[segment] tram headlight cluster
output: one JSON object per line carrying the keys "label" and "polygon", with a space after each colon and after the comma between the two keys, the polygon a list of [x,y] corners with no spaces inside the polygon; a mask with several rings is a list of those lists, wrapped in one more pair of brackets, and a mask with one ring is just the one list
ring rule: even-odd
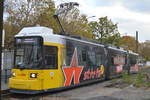
{"label": "tram headlight cluster", "polygon": [[37,73],[31,73],[30,76],[30,78],[37,78]]}
{"label": "tram headlight cluster", "polygon": [[16,75],[16,73],[14,72],[12,72],[12,76],[15,77]]}

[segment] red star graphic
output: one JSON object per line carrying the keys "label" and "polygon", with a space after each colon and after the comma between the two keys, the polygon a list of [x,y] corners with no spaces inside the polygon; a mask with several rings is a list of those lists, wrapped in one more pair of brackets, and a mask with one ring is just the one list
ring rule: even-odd
{"label": "red star graphic", "polygon": [[81,75],[82,69],[83,71],[83,66],[78,66],[78,60],[77,53],[77,49],[75,48],[72,58],[71,62],[70,67],[64,67],[63,70],[65,77],[65,81],[64,86],[70,86],[72,81],[73,75],[74,77],[74,84],[79,84],[80,83],[79,80]]}

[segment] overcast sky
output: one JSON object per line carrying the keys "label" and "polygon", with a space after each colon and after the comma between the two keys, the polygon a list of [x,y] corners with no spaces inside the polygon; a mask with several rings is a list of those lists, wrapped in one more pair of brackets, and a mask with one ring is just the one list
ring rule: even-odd
{"label": "overcast sky", "polygon": [[96,20],[101,17],[108,16],[109,19],[113,19],[111,20],[115,23],[118,23],[119,31],[122,35],[128,35],[135,36],[135,32],[138,31],[139,33],[139,40],[140,42],[144,42],[146,40],[150,40],[150,0],[54,0],[56,3],[56,5],[66,2],[70,2],[74,1],[79,3],[80,4],[78,8],[79,8],[82,14],[86,14],[88,17],[92,16],[96,16],[95,18],[91,18],[88,20]]}

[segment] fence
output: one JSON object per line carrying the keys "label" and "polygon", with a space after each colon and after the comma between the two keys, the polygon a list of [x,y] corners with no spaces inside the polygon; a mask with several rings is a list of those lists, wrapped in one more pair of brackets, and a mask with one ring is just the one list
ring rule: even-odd
{"label": "fence", "polygon": [[8,79],[11,75],[11,69],[13,66],[14,52],[14,50],[5,50],[7,49],[3,50],[2,55],[2,68],[1,77],[1,81],[7,83],[8,81]]}

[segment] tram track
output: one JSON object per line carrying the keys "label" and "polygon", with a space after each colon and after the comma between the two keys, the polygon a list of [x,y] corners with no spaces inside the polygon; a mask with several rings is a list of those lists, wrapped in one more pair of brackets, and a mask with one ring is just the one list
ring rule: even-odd
{"label": "tram track", "polygon": [[[6,98],[4,97],[9,98],[16,98],[21,99],[26,98],[26,99],[34,97],[36,98],[41,97],[45,97],[51,95],[52,95],[52,96],[56,94],[56,95],[60,93],[60,94],[64,92],[64,93],[68,91],[70,91],[74,89],[82,88],[95,85],[97,84],[101,84],[103,88],[104,87],[105,87],[111,84],[110,81],[114,79],[113,77],[111,80],[104,80],[98,81],[91,83],[83,85],[77,87],[73,87],[71,88],[58,91],[53,91],[55,92],[51,91],[53,92],[49,92],[38,94],[34,94],[30,95],[29,93],[29,95],[25,94],[20,94],[12,93],[8,91],[7,93],[3,94],[2,93],[2,97]],[[122,76],[117,76],[119,77],[115,77],[118,79]]]}
{"label": "tram track", "polygon": [[12,95],[14,93],[7,92],[9,93],[1,94],[2,97]]}
{"label": "tram track", "polygon": [[1,97],[9,96],[13,94],[14,93],[9,92],[9,89],[5,90],[2,90],[1,93]]}
{"label": "tram track", "polygon": [[[71,91],[71,90],[81,88],[79,89],[84,89],[84,87],[88,88],[88,86],[91,86],[92,88],[92,86],[97,84],[101,84],[101,87],[106,87],[106,88],[110,86],[111,86],[112,83],[111,83],[113,79],[120,79],[121,77],[120,75],[119,77],[113,78],[110,80],[104,81],[106,80],[101,81],[101,83],[97,82],[89,84],[83,85],[75,88],[65,89],[67,90],[62,90],[58,92],[59,91],[53,92],[49,92],[40,94],[28,95],[24,94],[20,94],[10,93],[7,89],[7,92],[1,94],[2,97],[5,98],[11,98],[24,99],[25,97],[25,100],[27,99],[34,98],[32,97],[38,98],[50,96],[53,97],[54,96],[58,96],[59,98],[59,94],[66,94],[66,92]],[[144,68],[143,70],[142,68],[142,72],[144,69],[144,71],[149,72],[150,70],[150,68]],[[135,75],[134,73],[133,75]],[[64,98],[66,98],[65,96]],[[62,98],[62,95],[61,96]]]}
{"label": "tram track", "polygon": [[12,93],[8,91],[1,95],[2,97],[13,98],[21,98],[19,99],[24,98],[38,97],[46,96],[50,95],[57,94],[67,91],[71,90],[77,88],[75,89],[82,88],[83,88],[87,86],[87,87],[91,85],[91,86],[95,84],[98,84],[100,81],[102,85],[103,82],[108,82],[112,80],[101,80],[99,81],[98,81],[91,83],[83,85],[77,86],[78,87],[73,87],[66,89],[65,89],[58,91],[53,91],[55,92],[51,91],[53,92],[49,92],[38,94],[28,94],[30,95],[24,94],[20,94]]}

